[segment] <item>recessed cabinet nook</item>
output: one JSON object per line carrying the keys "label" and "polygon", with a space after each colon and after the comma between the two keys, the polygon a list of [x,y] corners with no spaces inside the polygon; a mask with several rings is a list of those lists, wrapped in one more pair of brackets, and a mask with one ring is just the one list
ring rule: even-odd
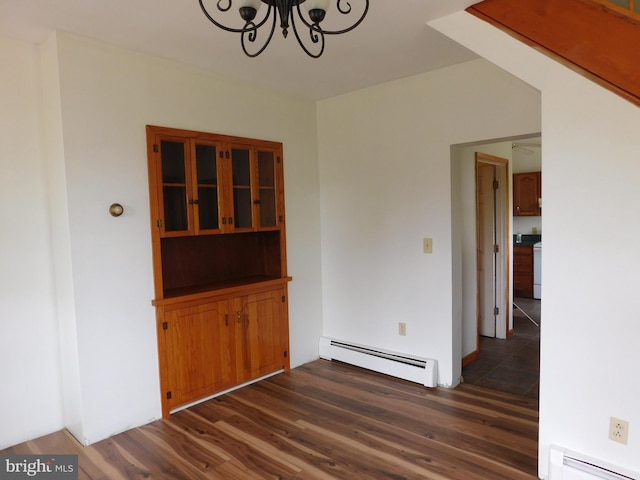
{"label": "recessed cabinet nook", "polygon": [[289,369],[287,286],[288,281],[286,260],[282,147],[281,143],[147,125],[147,137],[155,298],[162,406],[162,412],[165,417],[174,409],[270,373]]}

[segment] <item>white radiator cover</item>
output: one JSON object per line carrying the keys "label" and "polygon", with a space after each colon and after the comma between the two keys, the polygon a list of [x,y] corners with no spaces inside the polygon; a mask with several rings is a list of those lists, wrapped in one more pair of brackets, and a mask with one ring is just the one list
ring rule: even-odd
{"label": "white radiator cover", "polygon": [[565,449],[557,446],[551,446],[549,460],[549,480],[640,480],[640,475],[626,471],[618,467],[612,466],[600,461]]}
{"label": "white radiator cover", "polygon": [[367,369],[424,385],[428,387],[437,387],[437,364],[436,360],[419,357],[338,340],[327,337],[321,337],[319,348],[320,357],[327,360],[336,360]]}

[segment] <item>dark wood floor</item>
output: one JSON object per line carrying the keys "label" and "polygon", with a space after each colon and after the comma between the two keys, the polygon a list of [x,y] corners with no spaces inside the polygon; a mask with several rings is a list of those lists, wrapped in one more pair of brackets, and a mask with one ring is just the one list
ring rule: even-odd
{"label": "dark wood floor", "polygon": [[480,338],[480,350],[478,359],[463,368],[464,383],[472,384],[537,399],[539,394],[540,328],[530,321],[525,315],[522,310],[540,325],[540,300],[521,298],[516,298],[515,303],[523,310],[514,309],[514,337],[504,340],[484,337]]}
{"label": "dark wood floor", "polygon": [[292,479],[400,479],[513,480],[536,478],[537,454],[538,404],[536,400],[466,384],[455,389],[429,388],[338,363],[319,360],[172,415],[169,419],[160,420],[83,448],[65,431],[12,447],[0,453],[79,453],[80,479]]}

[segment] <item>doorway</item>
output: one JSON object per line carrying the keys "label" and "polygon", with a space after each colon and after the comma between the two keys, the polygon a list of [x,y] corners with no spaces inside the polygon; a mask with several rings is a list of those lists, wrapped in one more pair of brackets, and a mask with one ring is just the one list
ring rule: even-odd
{"label": "doorway", "polygon": [[[540,231],[539,219],[523,217],[519,223],[513,219],[510,196],[511,190],[511,168],[516,168],[514,162],[518,160],[520,171],[534,170],[535,155],[525,152],[515,151],[512,140],[486,144],[463,146],[452,150],[452,159],[463,167],[456,173],[460,179],[460,190],[456,192],[461,200],[460,221],[463,241],[462,324],[462,382],[537,399],[539,380],[539,328],[518,310],[511,309],[511,261],[513,238],[512,233],[536,227]],[[505,311],[507,316],[495,322],[496,337],[480,335],[481,327],[478,303],[483,297],[479,276],[482,266],[478,266],[480,257],[476,243],[481,230],[477,225],[484,225],[476,211],[480,203],[476,199],[478,183],[475,170],[484,168],[491,180],[494,170],[494,165],[496,177],[504,180],[495,193],[495,214],[492,206],[484,210],[490,212],[484,217],[495,218],[496,224],[501,221],[505,226],[504,236],[498,226],[489,238],[503,239],[499,248],[505,261],[505,265],[486,263],[497,272],[504,272],[504,287],[496,287],[497,299],[506,299]],[[522,307],[540,324],[539,302],[532,299],[530,303],[522,302]],[[495,156],[478,154],[479,149],[490,152]],[[488,189],[489,203],[494,199],[494,193]],[[501,210],[498,203],[504,199],[505,209]],[[498,171],[504,164],[505,177]],[[501,327],[504,334],[500,339],[497,334]],[[494,228],[489,224],[488,228],[490,232]],[[504,194],[499,194],[502,185]]]}
{"label": "doorway", "polygon": [[507,159],[482,153],[475,153],[476,214],[476,253],[477,293],[476,298],[477,332],[476,345],[478,354],[480,347],[480,336],[507,339],[509,312],[509,272],[508,263],[510,242],[508,240],[509,222],[508,197],[509,188]]}

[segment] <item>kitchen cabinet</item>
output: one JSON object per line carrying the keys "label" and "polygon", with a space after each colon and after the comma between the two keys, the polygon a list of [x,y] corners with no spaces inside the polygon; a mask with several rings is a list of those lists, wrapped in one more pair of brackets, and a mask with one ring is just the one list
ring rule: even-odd
{"label": "kitchen cabinet", "polygon": [[513,216],[541,216],[541,211],[540,202],[541,200],[541,172],[513,173]]}
{"label": "kitchen cabinet", "polygon": [[288,344],[287,276],[282,143],[152,126],[147,126],[147,143],[154,279],[154,301],[156,315],[163,417],[173,409],[272,372],[289,369]]}
{"label": "kitchen cabinet", "polygon": [[514,282],[513,283],[514,297],[520,297],[533,298],[533,285],[534,281],[533,274],[533,246],[514,246],[513,251],[514,256],[513,267]]}

